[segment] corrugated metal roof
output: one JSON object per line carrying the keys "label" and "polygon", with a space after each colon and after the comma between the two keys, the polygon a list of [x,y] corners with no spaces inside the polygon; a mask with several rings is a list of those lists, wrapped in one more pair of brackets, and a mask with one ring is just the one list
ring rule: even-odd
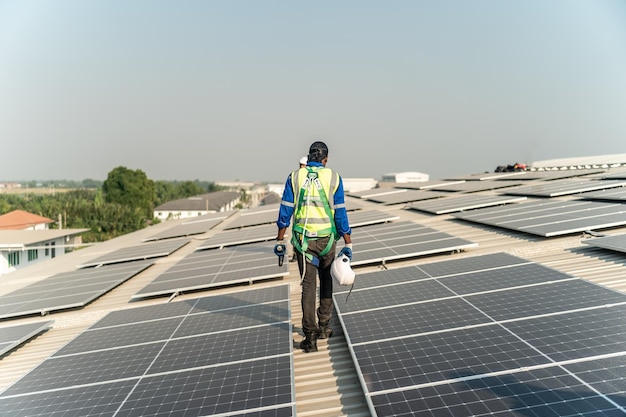
{"label": "corrugated metal roof", "polygon": [[183,211],[196,211],[211,210],[218,211],[228,204],[240,198],[240,193],[232,191],[216,191],[218,192],[209,193],[182,199],[175,200],[167,202],[155,208],[154,211],[174,211],[178,210]]}
{"label": "corrugated metal roof", "polygon": [[[385,267],[389,269],[429,262],[497,252],[506,252],[622,292],[626,290],[626,255],[583,245],[584,234],[546,238],[465,222],[448,215],[433,215],[406,209],[402,205],[384,206],[348,197],[348,208],[352,203],[365,210],[373,208],[399,216],[401,220],[409,220],[477,243],[478,247],[465,252],[435,255],[386,263]],[[302,336],[301,332],[300,287],[296,263],[289,263],[290,276],[280,281],[290,283],[292,309],[296,400],[298,416],[345,416],[358,417],[370,415],[352,359],[341,328],[336,317],[331,321],[334,331],[331,339],[318,341],[319,352],[306,354],[298,349]],[[25,344],[0,360],[0,390],[3,390],[92,324],[110,311],[167,302],[164,298],[148,299],[130,303],[131,296],[194,249],[194,243],[166,258],[158,259],[154,266],[106,294],[83,309],[57,312],[44,318],[54,320],[52,329]],[[37,265],[4,277],[0,295],[65,270],[73,270],[75,266],[108,250],[135,245],[165,226],[160,224],[50,261],[46,266]],[[0,323],[4,325],[41,321],[43,317],[28,317]],[[354,250],[359,251],[359,231],[356,227],[353,232]],[[357,287],[358,274],[382,268],[376,265],[357,269]],[[253,283],[256,287],[276,285],[276,280]],[[211,294],[232,291],[232,287],[208,290]],[[626,233],[625,227],[607,231],[612,234]],[[198,297],[198,292],[178,296],[191,298]],[[209,233],[220,232],[219,225]],[[168,222],[166,227],[172,227],[173,222]]]}

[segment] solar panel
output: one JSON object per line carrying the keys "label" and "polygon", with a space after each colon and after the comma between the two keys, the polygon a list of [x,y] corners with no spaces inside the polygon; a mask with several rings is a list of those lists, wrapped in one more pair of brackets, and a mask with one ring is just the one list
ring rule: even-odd
{"label": "solar panel", "polygon": [[84,268],[103,265],[118,263],[141,260],[167,256],[187,244],[189,240],[183,239],[181,240],[168,240],[160,242],[155,242],[145,243],[141,245],[121,248],[96,258],[79,266],[79,268]]}
{"label": "solar panel", "polygon": [[[210,238],[204,243],[198,246],[197,250],[211,249],[243,244],[266,241],[275,239],[277,234],[277,226],[274,224],[266,224],[268,225],[253,226],[236,229],[231,229],[220,232]],[[382,223],[398,219],[400,217],[376,210],[361,210],[349,213],[349,220],[351,227],[357,227],[371,224]],[[278,211],[276,211],[274,216],[278,217]]]}
{"label": "solar panel", "polygon": [[434,187],[431,187],[432,190],[452,192],[470,193],[475,192],[494,190],[505,188],[514,187],[524,184],[524,182],[519,181],[485,180],[483,181],[466,181],[462,183],[452,184],[447,184]]}
{"label": "solar panel", "polygon": [[372,414],[376,416],[399,415],[531,415],[535,416],[558,415],[623,415],[626,396],[626,295],[590,283],[541,265],[506,254],[492,254],[430,263],[358,275],[350,297],[346,299],[347,290],[334,293],[334,302]]}
{"label": "solar panel", "polygon": [[355,240],[355,251],[351,262],[353,266],[375,263],[439,253],[459,251],[477,246],[477,244],[422,225],[407,221],[365,226],[352,232]]}
{"label": "solar panel", "polygon": [[519,177],[524,177],[527,173],[524,171],[512,171],[510,172],[505,172],[483,173],[457,176],[453,177],[445,178],[448,180],[478,181],[484,181],[502,179],[509,179],[513,176],[516,180]]}
{"label": "solar panel", "polygon": [[9,318],[34,314],[46,314],[52,311],[86,306],[85,305],[151,266],[152,262],[133,262],[117,265],[105,266],[98,268],[81,269],[75,271],[57,274],[43,280],[24,287],[0,297],[0,318]]}
{"label": "solar panel", "polygon": [[403,192],[367,197],[367,199],[371,201],[388,205],[398,204],[416,201],[435,199],[442,196],[448,195],[447,193],[427,190],[400,190]]}
{"label": "solar panel", "polygon": [[[495,375],[477,376],[469,372],[448,382],[399,391],[391,391],[372,396],[372,404],[376,416],[400,415],[404,416],[417,415],[422,410],[431,410],[430,415],[467,416],[485,416],[489,415],[516,416],[578,416],[582,417],[623,415],[623,409],[603,395],[561,367],[556,366],[529,370],[520,372]],[[451,378],[459,374],[450,374]]]}
{"label": "solar panel", "polygon": [[232,220],[223,229],[234,229],[243,227],[254,226],[271,223],[275,223],[277,219],[280,204],[273,204],[269,205],[266,205],[244,210],[237,211],[237,214],[232,216]]}
{"label": "solar panel", "polygon": [[516,180],[538,180],[549,181],[568,178],[574,178],[578,177],[591,176],[595,174],[599,174],[605,172],[604,170],[600,169],[587,169],[583,170],[570,170],[530,171],[526,171],[525,175],[516,178]]}
{"label": "solar panel", "polygon": [[551,200],[549,201],[535,201],[495,207],[479,209],[461,213],[453,213],[452,216],[464,220],[547,237],[619,226],[626,224],[626,208],[621,204],[575,200],[565,201]]}
{"label": "solar panel", "polygon": [[231,246],[220,249],[200,250],[188,255],[176,264],[157,277],[149,284],[132,296],[133,299],[162,295],[175,294],[182,292],[240,283],[246,283],[273,278],[278,278],[289,275],[287,261],[279,268],[277,258],[273,252],[274,241],[236,246]]}
{"label": "solar panel", "polygon": [[[155,306],[134,308],[124,312],[116,312],[92,326],[0,394],[0,415],[89,415],[112,416],[147,415],[156,416],[187,415],[215,415],[230,416],[253,415],[295,415],[291,318],[288,285],[281,285],[272,293],[282,295],[279,299],[268,301],[268,291],[251,290],[160,305],[160,317],[150,317]],[[215,322],[224,322],[222,330],[215,327]],[[208,309],[212,304],[224,307]],[[167,329],[155,333],[154,329]]]}
{"label": "solar panel", "polygon": [[249,243],[266,241],[275,239],[277,234],[277,226],[274,224],[268,224],[266,225],[254,226],[237,229],[224,230],[207,239],[207,241],[199,246],[198,246],[197,250],[202,250],[207,249],[218,248]]}
{"label": "solar panel", "polygon": [[607,172],[606,175],[602,175],[602,179],[617,179],[626,180],[626,172],[623,168],[619,168],[621,169],[617,171],[600,171],[603,172]]}
{"label": "solar panel", "polygon": [[459,180],[457,181],[453,180],[449,181],[441,180],[434,180],[430,181],[407,183],[397,184],[395,188],[414,189],[425,190],[438,187],[439,186],[450,185],[454,185],[459,184],[465,182],[464,180]]}
{"label": "solar panel", "polygon": [[347,192],[346,191],[346,195],[357,198],[366,199],[378,196],[394,194],[402,193],[404,190],[396,188],[390,188],[384,187],[386,188],[377,188],[359,191]]}
{"label": "solar panel", "polygon": [[0,327],[0,357],[15,349],[23,343],[49,329],[54,321],[44,321],[46,322],[33,323]]}
{"label": "solar panel", "polygon": [[616,235],[593,238],[582,240],[581,242],[588,245],[620,252],[626,252],[626,234],[622,234],[620,235]]}
{"label": "solar panel", "polygon": [[584,199],[591,200],[623,201],[626,201],[626,187],[621,187],[617,188],[603,190],[590,192],[586,192],[579,195],[579,197]]}
{"label": "solar panel", "polygon": [[357,211],[349,212],[348,216],[350,225],[352,228],[357,227],[376,224],[380,223],[384,223],[399,219],[399,216],[390,214],[382,211],[376,210],[361,210]]}
{"label": "solar panel", "polygon": [[146,241],[150,241],[182,237],[190,236],[204,233],[210,230],[218,224],[222,222],[228,216],[223,213],[219,213],[217,214],[211,214],[194,218],[167,229],[159,233],[157,233],[143,240]]}
{"label": "solar panel", "polygon": [[453,212],[470,210],[478,208],[514,203],[526,200],[526,197],[489,196],[485,195],[473,195],[443,198],[432,201],[426,201],[410,204],[407,208],[421,211],[425,211],[434,214],[444,214]]}
{"label": "solar panel", "polygon": [[543,197],[555,197],[592,191],[626,186],[626,181],[610,180],[578,180],[576,181],[566,180],[560,181],[553,181],[521,187],[505,191],[506,194],[513,195],[517,195]]}

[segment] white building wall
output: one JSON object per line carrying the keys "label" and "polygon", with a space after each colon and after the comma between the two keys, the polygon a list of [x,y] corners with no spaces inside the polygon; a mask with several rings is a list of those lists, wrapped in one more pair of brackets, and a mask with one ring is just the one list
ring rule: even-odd
{"label": "white building wall", "polygon": [[[16,250],[0,250],[0,276],[35,264],[52,258],[52,253],[54,248],[55,256],[56,258],[65,254],[65,237],[61,237],[46,242],[42,242],[36,245],[27,246],[23,250],[19,249],[20,257],[19,265],[9,267],[9,254],[12,252],[16,252]],[[28,250],[37,250],[37,258],[29,261]]]}

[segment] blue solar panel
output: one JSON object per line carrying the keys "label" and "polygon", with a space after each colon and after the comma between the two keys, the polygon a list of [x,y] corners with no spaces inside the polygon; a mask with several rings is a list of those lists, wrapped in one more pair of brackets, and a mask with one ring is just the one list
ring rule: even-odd
{"label": "blue solar panel", "polygon": [[242,291],[160,305],[161,312],[153,316],[155,306],[141,307],[113,313],[85,331],[0,394],[0,415],[23,416],[39,415],[52,416],[86,415],[107,416],[235,415],[284,416],[295,415],[291,318],[288,284],[278,288]]}
{"label": "blue solar panel", "polygon": [[[482,415],[513,416],[625,416],[626,369],[626,295],[510,255],[495,254],[437,262],[360,275],[348,300],[343,292],[334,294],[334,302],[372,414],[378,416],[412,416],[417,415],[448,416]],[[367,285],[359,289],[359,278],[365,278]]]}

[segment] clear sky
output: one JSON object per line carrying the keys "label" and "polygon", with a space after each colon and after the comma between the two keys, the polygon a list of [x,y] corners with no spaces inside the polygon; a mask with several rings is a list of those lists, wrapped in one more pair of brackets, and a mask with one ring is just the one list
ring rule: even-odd
{"label": "clear sky", "polygon": [[143,170],[153,180],[250,180],[282,182],[315,140],[324,140],[330,148],[329,165],[348,178],[376,178],[390,172],[419,171],[438,179],[453,175],[492,171],[499,165],[546,159],[626,153],[626,0],[448,0],[340,1],[208,0],[204,1],[120,0],[0,0],[0,180],[103,179],[117,166]]}

